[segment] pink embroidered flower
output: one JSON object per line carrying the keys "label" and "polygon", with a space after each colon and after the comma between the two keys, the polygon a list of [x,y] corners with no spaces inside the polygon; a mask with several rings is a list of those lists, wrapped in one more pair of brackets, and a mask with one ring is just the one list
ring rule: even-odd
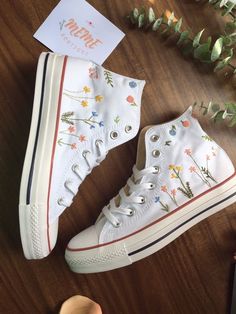
{"label": "pink embroidered flower", "polygon": [[70,126],[68,129],[69,133],[71,133],[75,132],[75,127],[74,126]]}
{"label": "pink embroidered flower", "polygon": [[86,137],[84,135],[80,135],[79,137],[79,141],[82,142],[86,141]]}
{"label": "pink embroidered flower", "polygon": [[96,68],[89,68],[89,77],[93,79],[98,79],[98,74]]}
{"label": "pink embroidered flower", "polygon": [[193,166],[192,165],[189,169],[189,170],[191,173],[196,172],[196,168]]}
{"label": "pink embroidered flower", "polygon": [[171,196],[172,194],[175,198],[177,191],[178,190],[174,189],[172,190],[171,191]]}
{"label": "pink embroidered flower", "polygon": [[210,157],[207,153],[206,158],[206,160],[210,160]]}
{"label": "pink embroidered flower", "polygon": [[163,186],[161,186],[161,191],[166,192],[167,192],[167,186],[165,185]]}
{"label": "pink embroidered flower", "polygon": [[134,97],[133,96],[129,96],[125,99],[130,103],[134,103]]}
{"label": "pink embroidered flower", "polygon": [[189,157],[192,153],[192,150],[188,148],[186,149],[185,149],[184,153],[185,151],[185,155],[186,153]]}
{"label": "pink embroidered flower", "polygon": [[77,147],[76,143],[72,143],[71,146],[71,148],[72,150],[77,148]]}

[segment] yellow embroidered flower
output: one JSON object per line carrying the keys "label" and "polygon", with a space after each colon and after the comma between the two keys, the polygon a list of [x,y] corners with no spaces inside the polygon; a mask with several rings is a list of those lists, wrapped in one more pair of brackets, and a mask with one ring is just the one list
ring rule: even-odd
{"label": "yellow embroidered flower", "polygon": [[84,100],[82,102],[81,100],[81,104],[83,107],[87,107],[88,105],[88,101]]}
{"label": "yellow embroidered flower", "polygon": [[183,169],[183,167],[181,166],[177,166],[174,168],[178,171],[182,171]]}
{"label": "yellow embroidered flower", "polygon": [[178,178],[176,174],[172,173],[171,172],[171,177],[170,175],[171,179]]}
{"label": "yellow embroidered flower", "polygon": [[89,87],[85,86],[84,85],[83,90],[85,93],[89,93],[91,90]]}
{"label": "yellow embroidered flower", "polygon": [[171,165],[173,164],[169,165],[169,170],[174,170],[175,169],[175,165]]}
{"label": "yellow embroidered flower", "polygon": [[96,103],[97,102],[101,102],[103,100],[103,96],[99,95],[96,95],[95,98]]}

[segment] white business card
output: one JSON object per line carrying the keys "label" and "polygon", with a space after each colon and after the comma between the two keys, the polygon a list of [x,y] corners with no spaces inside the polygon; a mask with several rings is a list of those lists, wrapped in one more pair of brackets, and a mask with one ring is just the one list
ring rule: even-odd
{"label": "white business card", "polygon": [[61,0],[44,22],[39,28],[34,35],[34,37],[54,52],[62,54],[81,58],[91,60],[101,65],[122,39],[126,35],[87,2],[84,0]]}

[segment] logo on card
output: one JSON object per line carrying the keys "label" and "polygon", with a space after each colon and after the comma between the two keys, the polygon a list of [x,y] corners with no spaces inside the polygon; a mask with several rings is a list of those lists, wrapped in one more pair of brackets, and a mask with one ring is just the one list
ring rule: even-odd
{"label": "logo on card", "polygon": [[88,27],[86,27],[80,26],[74,18],[70,18],[70,19],[59,22],[60,29],[61,33],[61,36],[66,43],[72,48],[85,54],[86,55],[87,53],[81,46],[87,49],[95,49],[99,46],[103,44],[103,43],[100,39],[95,37],[93,34],[92,30],[89,29],[91,28],[95,28],[95,27],[92,21],[87,21]]}

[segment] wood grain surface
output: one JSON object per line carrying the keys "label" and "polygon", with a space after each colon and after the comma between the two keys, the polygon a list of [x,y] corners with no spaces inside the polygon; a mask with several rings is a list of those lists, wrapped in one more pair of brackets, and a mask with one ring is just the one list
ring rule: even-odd
{"label": "wood grain surface", "polygon": [[[18,219],[18,197],[21,173],[30,125],[36,66],[39,54],[46,49],[31,36],[58,2],[58,0],[0,0],[0,7],[0,205],[0,313],[8,314],[23,313],[57,313],[63,301],[75,294],[86,295],[99,303],[106,314],[226,314],[229,310],[233,274],[232,255],[236,248],[236,206],[231,206],[198,224],[172,243],[157,253],[128,267],[100,274],[78,275],[69,271],[64,259],[64,250],[69,240],[76,234],[93,223],[104,205],[110,200],[125,183],[129,176],[136,157],[137,138],[111,151],[104,162],[85,180],[72,206],[61,215],[58,242],[52,254],[43,260],[35,261],[28,261],[24,258],[20,241]],[[92,5],[126,33],[126,36],[104,64],[109,69],[125,75],[147,80],[142,101],[142,114],[141,127],[162,122],[175,117],[195,101],[236,101],[236,87],[233,79],[214,74],[208,67],[184,58],[171,40],[165,41],[155,34],[146,34],[130,28],[124,18],[135,5],[149,4],[149,1],[119,0],[88,0]],[[176,15],[184,17],[184,25],[192,28],[196,32],[205,26],[210,34],[220,33],[223,28],[222,19],[213,9],[192,1],[171,0],[167,1],[153,0],[153,7],[160,15],[165,8],[175,11]],[[230,129],[223,125],[216,125],[201,117],[201,122],[206,131],[225,148],[236,166],[236,129]]]}

